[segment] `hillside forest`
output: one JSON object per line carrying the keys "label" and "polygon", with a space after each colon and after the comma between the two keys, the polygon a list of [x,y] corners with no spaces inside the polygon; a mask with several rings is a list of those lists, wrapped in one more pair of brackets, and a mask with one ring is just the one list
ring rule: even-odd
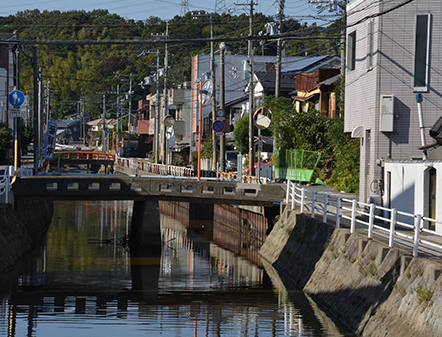
{"label": "hillside forest", "polygon": [[[11,34],[16,30],[20,40],[41,42],[76,41],[80,43],[66,43],[54,45],[37,44],[38,66],[42,68],[43,80],[49,81],[52,110],[52,118],[56,121],[77,113],[77,102],[82,99],[85,101],[85,112],[96,118],[101,114],[102,93],[115,92],[118,83],[122,93],[129,91],[128,75],[133,73],[133,102],[141,99],[152,90],[151,86],[143,87],[137,84],[155,71],[157,60],[156,51],[160,53],[160,68],[164,63],[164,44],[156,46],[129,43],[148,40],[167,33],[168,39],[183,42],[168,45],[168,87],[191,80],[191,58],[196,54],[210,54],[210,42],[186,42],[190,39],[210,38],[211,28],[210,18],[198,12],[188,13],[184,16],[176,16],[167,22],[158,17],[149,17],[143,21],[136,21],[123,18],[105,10],[59,12],[53,11],[25,10],[13,16],[0,17],[0,33]],[[247,37],[249,33],[249,17],[244,14],[237,16],[226,14],[213,14],[212,20],[215,38],[236,38]],[[318,44],[317,40],[288,40],[285,44],[284,51],[287,56],[314,56],[339,52],[335,41],[332,37]],[[32,92],[32,70],[28,57],[21,56],[20,87],[23,92]],[[314,31],[314,36],[323,35],[320,27],[301,25],[297,20],[285,19],[283,31],[288,32],[296,31],[304,36]],[[276,41],[254,41],[255,54],[276,55]],[[266,31],[265,24],[276,20],[272,17],[257,13],[253,17],[255,35]],[[247,55],[247,40],[233,41],[234,53]],[[86,41],[127,41],[128,44],[110,44],[100,45],[80,44]],[[31,53],[24,45],[22,54]],[[116,73],[124,74],[117,79]],[[219,42],[214,47],[218,49]]]}

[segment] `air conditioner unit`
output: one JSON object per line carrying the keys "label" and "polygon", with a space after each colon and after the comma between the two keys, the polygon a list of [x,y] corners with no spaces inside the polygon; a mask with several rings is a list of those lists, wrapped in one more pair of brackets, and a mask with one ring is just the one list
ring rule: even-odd
{"label": "air conditioner unit", "polygon": [[381,95],[380,100],[380,131],[383,132],[393,132],[394,122],[394,95]]}

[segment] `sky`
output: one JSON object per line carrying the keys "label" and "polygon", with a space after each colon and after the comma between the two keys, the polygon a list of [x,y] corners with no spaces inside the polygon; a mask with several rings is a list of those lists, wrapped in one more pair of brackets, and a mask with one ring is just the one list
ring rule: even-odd
{"label": "sky", "polygon": [[[19,11],[38,9],[41,11],[48,10],[59,10],[63,12],[73,10],[81,10],[90,11],[96,9],[108,9],[111,14],[116,14],[127,19],[144,20],[152,16],[157,16],[164,20],[170,19],[177,15],[181,14],[181,5],[185,0],[112,0],[108,1],[100,0],[59,0],[55,1],[35,0],[16,0],[8,2],[5,1],[0,7],[0,16],[14,15]],[[309,4],[307,0],[285,0],[284,15],[311,24],[314,20],[319,25],[328,25],[330,21],[316,20],[311,17],[317,15],[314,4]],[[254,7],[255,11],[272,16],[276,15],[278,0],[253,0],[257,5]],[[210,13],[215,11],[215,0],[187,0],[189,6],[189,11],[203,10]],[[241,6],[248,4],[249,0],[242,1],[224,0],[226,7],[232,9],[231,15],[239,15],[249,11],[249,6]],[[329,15],[333,14],[325,10],[321,15]]]}

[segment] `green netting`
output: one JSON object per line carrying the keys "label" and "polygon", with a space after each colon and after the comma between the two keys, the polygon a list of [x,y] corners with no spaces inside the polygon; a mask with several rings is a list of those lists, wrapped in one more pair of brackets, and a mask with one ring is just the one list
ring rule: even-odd
{"label": "green netting", "polygon": [[321,155],[321,151],[295,150],[284,150],[276,152],[274,157],[275,179],[288,179],[303,182],[309,182],[318,163]]}

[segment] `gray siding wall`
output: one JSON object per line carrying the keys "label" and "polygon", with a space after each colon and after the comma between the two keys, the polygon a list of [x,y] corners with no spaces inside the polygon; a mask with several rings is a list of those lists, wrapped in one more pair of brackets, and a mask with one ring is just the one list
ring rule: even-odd
{"label": "gray siding wall", "polygon": [[[368,21],[365,21],[355,26],[351,27],[347,30],[347,36],[356,31],[356,69],[350,72],[347,68],[346,75],[345,125],[345,132],[351,132],[356,126],[364,126],[363,138],[361,138],[360,171],[360,200],[365,202],[369,194],[370,182],[377,178],[375,173],[376,169],[375,160],[373,164],[373,158],[377,158],[376,145],[378,141],[379,119],[378,113],[379,95],[377,85],[377,80],[379,76],[379,54],[378,50],[379,38],[379,19],[373,19],[374,24],[373,49],[373,66],[371,70],[367,70],[367,43]],[[359,1],[359,5],[351,7],[348,11],[348,24],[350,25],[360,20],[365,17],[379,12],[379,5],[377,0],[370,0],[368,1]],[[368,130],[371,136],[369,140],[366,137]]]}
{"label": "gray siding wall", "polygon": [[[423,93],[423,109],[426,144],[434,142],[428,135],[428,130],[442,114],[442,48],[440,44],[442,32],[442,2],[438,0],[416,0],[408,4],[374,19],[375,25],[374,30],[375,44],[374,67],[372,71],[367,71],[365,58],[367,47],[367,20],[347,30],[347,35],[356,29],[357,43],[356,70],[347,73],[346,82],[346,93],[345,130],[349,133],[356,125],[363,125],[365,129],[371,129],[371,154],[367,154],[365,139],[361,140],[361,157],[360,200],[366,200],[368,196],[367,187],[370,182],[366,180],[368,174],[371,181],[380,177],[380,169],[376,164],[376,160],[382,157],[397,160],[405,160],[411,157],[422,157],[422,151],[418,149],[421,144],[417,104],[413,87],[413,60],[415,13],[431,13],[429,75],[429,91]],[[380,3],[376,0],[354,0],[348,7],[348,24],[352,24],[369,15],[382,12],[403,3],[403,0],[397,0]],[[394,110],[394,131],[389,133],[379,132],[380,94],[391,94],[395,95]],[[370,165],[366,165],[369,157]]]}

